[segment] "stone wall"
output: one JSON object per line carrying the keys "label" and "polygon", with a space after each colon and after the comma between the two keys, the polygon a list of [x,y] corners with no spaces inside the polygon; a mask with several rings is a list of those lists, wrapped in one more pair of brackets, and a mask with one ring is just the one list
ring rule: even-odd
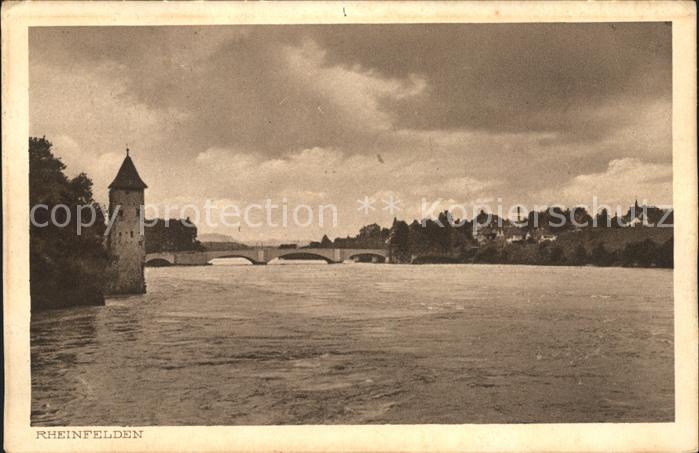
{"label": "stone wall", "polygon": [[144,266],[145,256],[145,239],[140,227],[140,214],[144,201],[144,190],[135,190],[115,189],[110,192],[110,219],[114,216],[115,208],[120,207],[108,236],[107,243],[112,259],[110,267],[110,278],[106,293],[113,294],[139,294],[145,292]]}

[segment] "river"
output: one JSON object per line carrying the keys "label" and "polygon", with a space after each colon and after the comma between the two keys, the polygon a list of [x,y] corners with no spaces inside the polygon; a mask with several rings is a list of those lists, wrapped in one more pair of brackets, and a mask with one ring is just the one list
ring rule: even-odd
{"label": "river", "polygon": [[31,422],[35,426],[72,425],[201,425],[601,422],[671,421],[674,417],[673,327],[672,270],[478,265],[308,264],[292,265],[146,268],[147,295],[109,299],[105,307],[83,307],[32,314],[31,328],[32,392]]}

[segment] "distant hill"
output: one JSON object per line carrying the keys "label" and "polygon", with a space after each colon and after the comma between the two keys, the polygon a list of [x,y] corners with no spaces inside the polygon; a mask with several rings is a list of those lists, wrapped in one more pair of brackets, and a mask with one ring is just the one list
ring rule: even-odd
{"label": "distant hill", "polygon": [[305,246],[311,241],[307,240],[299,240],[271,239],[261,241],[255,241],[255,246],[276,247],[283,245],[293,244],[300,248]]}
{"label": "distant hill", "polygon": [[198,235],[197,238],[205,249],[210,250],[226,250],[241,249],[260,246],[265,247],[277,247],[283,245],[289,246],[288,245],[293,244],[300,248],[308,244],[308,240],[269,239],[262,241],[256,241],[248,243],[248,244],[237,241],[231,236],[217,233],[205,233]]}
{"label": "distant hill", "polygon": [[236,242],[233,237],[228,235],[216,233],[204,233],[198,235],[197,239],[201,242]]}
{"label": "distant hill", "polygon": [[201,243],[204,249],[212,251],[244,249],[249,247],[245,244],[234,240],[234,237],[228,235],[215,233],[205,233],[199,235],[198,239]]}
{"label": "distant hill", "polygon": [[236,250],[249,248],[249,246],[245,244],[232,241],[228,242],[201,242],[202,247],[206,250],[211,251]]}

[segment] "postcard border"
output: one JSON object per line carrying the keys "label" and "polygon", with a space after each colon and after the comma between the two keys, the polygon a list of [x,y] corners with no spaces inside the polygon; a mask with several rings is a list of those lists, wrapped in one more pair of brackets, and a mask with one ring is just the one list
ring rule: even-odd
{"label": "postcard border", "polygon": [[[4,307],[5,375],[5,449],[12,452],[50,451],[55,452],[82,451],[430,451],[690,451],[697,450],[697,220],[696,47],[695,4],[691,2],[337,2],[242,3],[224,2],[36,2],[28,3],[2,3],[2,114]],[[673,25],[673,202],[675,210],[675,423],[442,425],[359,425],[144,427],[142,439],[77,440],[38,440],[35,428],[29,427],[30,395],[28,249],[28,160],[26,151],[28,132],[28,27],[55,25],[134,25],[340,23],[458,23],[555,22],[611,22],[616,21],[671,21]],[[84,427],[84,429],[107,430],[111,427]]]}

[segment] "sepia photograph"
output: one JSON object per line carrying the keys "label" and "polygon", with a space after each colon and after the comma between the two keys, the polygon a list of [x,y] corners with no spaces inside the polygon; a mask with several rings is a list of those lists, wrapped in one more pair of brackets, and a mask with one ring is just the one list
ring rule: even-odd
{"label": "sepia photograph", "polygon": [[[698,344],[677,345],[676,308],[682,299],[693,306],[696,331],[696,297],[683,292],[692,270],[678,269],[678,248],[696,257],[696,226],[682,227],[675,217],[696,222],[696,195],[678,195],[677,150],[673,153],[673,79],[673,21],[663,19],[615,21],[344,23],[141,24],[28,26],[26,33],[27,132],[23,159],[28,198],[12,198],[29,216],[15,225],[27,238],[29,372],[27,421],[34,440],[142,439],[148,427],[403,425],[674,424],[678,418],[677,350]],[[680,212],[691,196],[694,211]]]}

